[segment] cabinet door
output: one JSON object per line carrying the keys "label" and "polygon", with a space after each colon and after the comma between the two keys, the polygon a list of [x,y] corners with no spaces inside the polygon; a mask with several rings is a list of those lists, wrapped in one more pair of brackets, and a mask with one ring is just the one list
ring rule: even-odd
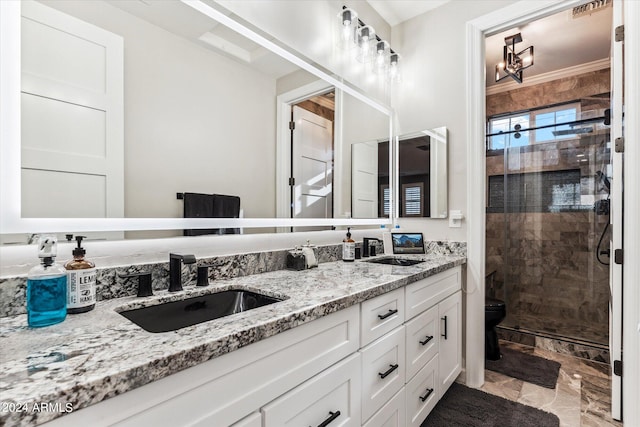
{"label": "cabinet door", "polygon": [[360,350],[362,357],[362,419],[366,421],[405,385],[405,336],[404,327],[400,327]]}
{"label": "cabinet door", "polygon": [[439,366],[440,397],[445,393],[461,371],[462,337],[462,332],[461,327],[462,323],[461,318],[462,309],[461,304],[461,292],[459,291],[442,301],[438,306],[440,321]]}
{"label": "cabinet door", "polygon": [[406,333],[406,377],[408,381],[428,362],[438,353],[439,335],[439,326],[438,307],[435,306],[411,320],[405,325]]}
{"label": "cabinet door", "polygon": [[361,425],[359,392],[361,388],[360,373],[360,355],[356,353],[343,361],[324,371],[262,408],[265,427],[293,427],[308,426],[353,427]]}

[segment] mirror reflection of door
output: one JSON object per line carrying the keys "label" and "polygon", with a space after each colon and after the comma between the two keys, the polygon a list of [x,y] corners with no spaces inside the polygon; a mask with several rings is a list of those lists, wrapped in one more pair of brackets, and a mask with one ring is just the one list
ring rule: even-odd
{"label": "mirror reflection of door", "polygon": [[352,144],[352,214],[354,218],[373,218],[378,217],[378,141]]}
{"label": "mirror reflection of door", "polygon": [[[290,181],[291,191],[291,218],[332,218],[333,213],[333,166],[334,134],[333,130],[334,116],[334,91],[327,94],[316,96],[292,106],[291,146],[292,160],[291,165],[292,177]],[[317,227],[316,229],[324,229],[327,227]]]}

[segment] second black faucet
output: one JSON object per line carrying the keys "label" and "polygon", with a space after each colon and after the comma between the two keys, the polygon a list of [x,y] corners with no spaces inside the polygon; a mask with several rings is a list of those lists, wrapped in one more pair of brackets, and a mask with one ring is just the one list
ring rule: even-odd
{"label": "second black faucet", "polygon": [[182,263],[187,264],[192,264],[196,263],[196,259],[194,255],[190,254],[178,254],[170,253],[170,282],[168,291],[173,292],[182,291]]}

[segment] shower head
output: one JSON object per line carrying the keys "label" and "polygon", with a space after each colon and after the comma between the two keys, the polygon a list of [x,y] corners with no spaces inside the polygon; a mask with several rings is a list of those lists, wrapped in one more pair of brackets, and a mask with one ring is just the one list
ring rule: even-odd
{"label": "shower head", "polygon": [[596,178],[598,178],[603,183],[609,193],[610,191],[610,182],[606,175],[600,171],[597,171],[595,174]]}

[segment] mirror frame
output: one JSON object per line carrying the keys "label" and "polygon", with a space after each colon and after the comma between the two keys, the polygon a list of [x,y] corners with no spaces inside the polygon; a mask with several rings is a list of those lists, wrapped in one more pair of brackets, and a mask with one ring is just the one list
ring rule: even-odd
{"label": "mirror frame", "polygon": [[[20,27],[21,7],[19,1],[0,2],[0,58],[0,91],[1,95],[0,104],[0,234],[19,233],[156,230],[245,227],[249,228],[282,227],[341,226],[358,226],[392,224],[393,213],[387,218],[356,219],[338,218],[242,218],[238,219],[204,218],[195,219],[175,218],[21,218],[21,119],[20,104],[21,70],[20,51],[21,36]],[[180,0],[185,4],[241,34],[276,54],[381,112],[389,116],[389,138],[393,138],[393,109],[370,98],[353,86],[291,49],[278,45],[247,24],[234,20],[217,8],[198,0]]]}

